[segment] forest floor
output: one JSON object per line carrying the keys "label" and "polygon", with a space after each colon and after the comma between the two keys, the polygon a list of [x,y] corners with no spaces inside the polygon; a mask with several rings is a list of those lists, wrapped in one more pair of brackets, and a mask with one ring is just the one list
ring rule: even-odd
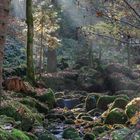
{"label": "forest floor", "polygon": [[[108,66],[104,72],[102,71],[106,76],[100,75],[99,71],[86,68],[88,67],[83,68],[79,72],[77,71],[57,73],[52,76],[51,74],[43,75],[41,83],[37,89],[24,82],[27,88],[27,90],[23,92],[12,89],[8,90],[5,90],[2,103],[0,110],[0,140],[66,140],[64,139],[74,140],[140,140],[140,126],[139,122],[140,114],[139,80],[140,74],[137,70],[133,71],[123,66],[114,64]],[[46,88],[48,85],[56,88],[57,89]],[[105,83],[108,87],[104,89]],[[12,87],[7,84],[7,88]],[[105,79],[101,81],[101,77]],[[19,87],[19,85],[14,87]]]}

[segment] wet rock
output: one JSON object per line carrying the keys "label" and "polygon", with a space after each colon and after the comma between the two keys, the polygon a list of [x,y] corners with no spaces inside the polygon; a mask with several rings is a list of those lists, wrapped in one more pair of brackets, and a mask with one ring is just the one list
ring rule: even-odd
{"label": "wet rock", "polygon": [[86,110],[89,111],[95,108],[96,108],[96,104],[98,99],[100,96],[97,94],[93,94],[95,93],[88,95],[85,101]]}
{"label": "wet rock", "polygon": [[93,109],[88,112],[87,113],[92,116],[94,117],[95,116],[100,116],[102,114],[102,110],[101,110],[97,108]]}
{"label": "wet rock", "polygon": [[69,109],[72,109],[81,102],[80,101],[78,98],[74,98],[72,99],[64,99],[64,106]]}
{"label": "wet rock", "polygon": [[63,122],[66,124],[75,124],[74,120],[72,119],[68,119]]}
{"label": "wet rock", "polygon": [[77,140],[81,140],[81,139],[77,130],[73,128],[68,128],[64,130],[63,134],[63,138],[66,139]]}
{"label": "wet rock", "polygon": [[104,123],[107,124],[112,124],[110,125],[115,124],[125,124],[127,121],[128,120],[126,115],[124,111],[123,110],[118,108],[115,108],[109,112],[106,118]]}
{"label": "wet rock", "polygon": [[140,98],[138,97],[139,98],[135,98],[128,103],[125,110],[126,113],[129,118],[133,117],[136,113],[136,112],[140,112]]}
{"label": "wet rock", "polygon": [[57,98],[56,102],[56,106],[62,108],[64,108],[65,107],[64,100],[63,98]]}
{"label": "wet rock", "polygon": [[55,94],[55,98],[60,98],[64,97],[64,92],[56,92]]}
{"label": "wet rock", "polygon": [[57,138],[52,134],[46,131],[47,132],[40,133],[38,136],[38,140],[57,140]]}
{"label": "wet rock", "polygon": [[83,139],[86,140],[96,140],[96,139],[95,135],[91,133],[86,133],[88,134],[85,134]]}

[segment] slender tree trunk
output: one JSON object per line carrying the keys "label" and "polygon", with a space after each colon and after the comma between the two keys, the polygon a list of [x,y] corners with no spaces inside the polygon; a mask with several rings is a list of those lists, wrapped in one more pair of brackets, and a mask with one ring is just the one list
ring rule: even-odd
{"label": "slender tree trunk", "polygon": [[8,18],[9,14],[9,10],[10,0],[0,0],[0,105],[1,103],[1,99],[3,90],[2,92],[2,79],[3,81],[2,76],[2,68],[3,62],[4,50],[4,46],[6,38],[7,26]]}
{"label": "slender tree trunk", "polygon": [[47,60],[47,72],[48,72],[52,73],[57,71],[57,63],[56,50],[54,49],[48,49]]}
{"label": "slender tree trunk", "polygon": [[32,0],[26,0],[26,14],[27,30],[27,76],[28,80],[32,83],[35,83],[35,74],[34,69],[33,54],[33,38],[34,34],[33,29],[33,22],[32,7]]}
{"label": "slender tree trunk", "polygon": [[43,67],[43,49],[44,51],[43,46],[43,39],[44,31],[43,33],[44,25],[44,16],[43,7],[42,9],[42,13],[41,26],[41,32],[40,45],[41,45],[40,48],[40,52],[39,65],[39,75],[41,76],[42,71]]}

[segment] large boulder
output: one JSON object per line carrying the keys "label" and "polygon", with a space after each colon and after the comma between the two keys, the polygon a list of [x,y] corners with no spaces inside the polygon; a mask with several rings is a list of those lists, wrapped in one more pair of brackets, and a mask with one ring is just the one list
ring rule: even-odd
{"label": "large boulder", "polygon": [[56,101],[55,100],[55,94],[52,89],[48,89],[46,92],[41,95],[36,96],[36,98],[42,102],[47,104],[50,109],[52,109],[55,105]]}
{"label": "large boulder", "polygon": [[3,102],[1,107],[0,110],[0,115],[5,115],[9,117],[11,117],[15,119],[15,121],[19,121],[21,122],[21,126],[22,130],[27,131],[29,131],[32,127],[34,123],[42,123],[42,119],[40,114],[39,116],[39,114],[34,112],[26,106],[17,101],[13,101],[9,100],[10,101],[5,101]]}
{"label": "large boulder", "polygon": [[136,98],[135,98],[129,102],[126,106],[126,107],[125,111],[127,115],[129,118],[133,117],[137,112],[139,115],[140,111],[140,97]]}
{"label": "large boulder", "polygon": [[92,91],[97,92],[101,92],[105,91],[104,80],[103,75],[99,72],[91,68],[87,67],[82,67],[79,72],[79,75],[78,80],[79,86],[82,90],[86,90],[92,92]]}
{"label": "large boulder", "polygon": [[108,89],[112,92],[114,93],[115,92],[121,90],[137,90],[139,89],[140,81],[137,79],[139,79],[139,75],[138,75],[130,69],[128,67],[118,64],[111,64],[107,66],[104,72],[106,79],[105,77],[105,82],[107,89]]}
{"label": "large boulder", "polygon": [[94,93],[89,95],[88,95],[85,101],[86,111],[89,111],[96,108],[96,105],[98,100],[100,96],[99,94]]}
{"label": "large boulder", "polygon": [[127,120],[127,116],[123,110],[119,108],[115,108],[110,111],[105,119],[104,123],[107,124],[111,124],[109,125],[116,124],[125,124],[126,123],[128,119]]}

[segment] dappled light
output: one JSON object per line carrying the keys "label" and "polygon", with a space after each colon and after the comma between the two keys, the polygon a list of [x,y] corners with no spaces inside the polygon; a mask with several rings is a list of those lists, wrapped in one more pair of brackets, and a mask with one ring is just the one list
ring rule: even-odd
{"label": "dappled light", "polygon": [[0,0],[0,140],[140,140],[140,4],[139,0],[46,0]]}

